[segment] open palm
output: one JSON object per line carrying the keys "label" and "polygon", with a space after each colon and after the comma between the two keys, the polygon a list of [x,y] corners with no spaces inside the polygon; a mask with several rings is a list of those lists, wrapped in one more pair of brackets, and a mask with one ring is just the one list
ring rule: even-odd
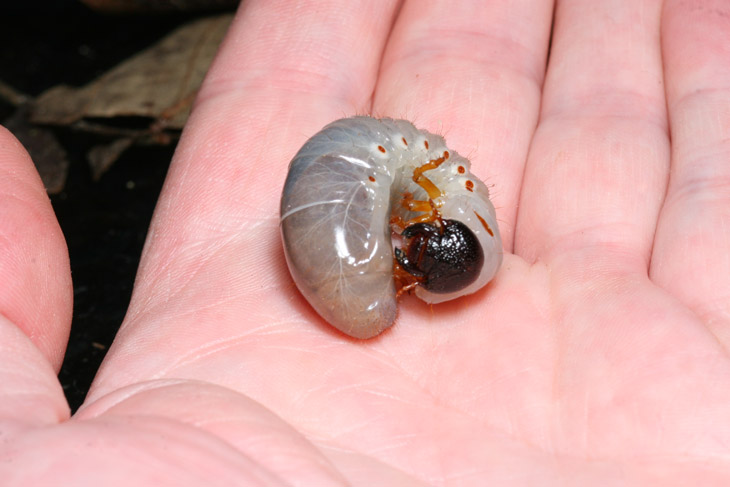
{"label": "open palm", "polygon": [[[54,481],[69,485],[615,485],[661,483],[727,484],[730,478],[730,317],[730,141],[730,10],[723,0],[685,3],[677,1],[558,2],[547,63],[553,6],[542,0],[515,2],[359,2],[277,2],[245,0],[203,88],[179,146],[154,216],[128,315],[82,409],[71,419],[56,377],[68,330],[71,288],[64,243],[30,160],[7,132],[0,141],[0,268],[6,277],[0,289],[0,477],[8,485],[39,485]],[[322,322],[296,290],[286,269],[278,231],[278,198],[289,160],[304,140],[332,120],[360,113],[412,119],[420,128],[443,133],[452,148],[472,158],[474,172],[491,186],[505,243],[505,264],[494,282],[478,294],[432,308],[410,297],[403,300],[396,326],[373,341],[353,341]]]}

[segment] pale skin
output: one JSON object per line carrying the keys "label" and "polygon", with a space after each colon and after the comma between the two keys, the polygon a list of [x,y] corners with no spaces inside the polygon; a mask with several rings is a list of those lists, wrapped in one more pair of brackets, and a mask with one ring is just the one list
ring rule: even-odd
{"label": "pale skin", "polygon": [[[728,485],[730,478],[730,6],[725,0],[686,2],[645,0],[559,1],[556,10],[549,1],[485,2],[409,1],[398,11],[390,1],[245,1],[204,84],[173,161],[149,233],[128,314],[82,408],[72,418],[55,374],[61,364],[70,325],[72,289],[65,243],[39,179],[26,152],[7,131],[0,131],[0,366],[0,475],[7,485],[34,485],[64,478],[68,485],[437,486],[528,485]],[[394,328],[367,343],[349,339],[322,322],[298,293],[286,269],[278,232],[278,202],[289,159],[304,141],[331,120],[359,113],[409,118],[423,129],[444,133],[451,148],[472,158],[473,170],[491,186],[505,245],[505,262],[495,281],[485,290],[457,302],[430,307],[405,296]],[[553,12],[556,16],[549,62],[548,47]]]}

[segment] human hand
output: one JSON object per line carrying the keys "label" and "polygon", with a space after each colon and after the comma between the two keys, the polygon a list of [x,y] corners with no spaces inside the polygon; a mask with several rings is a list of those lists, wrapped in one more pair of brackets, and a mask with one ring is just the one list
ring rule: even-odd
{"label": "human hand", "polygon": [[[244,2],[202,90],[177,151],[150,229],[129,312],[81,410],[71,419],[56,377],[68,331],[71,291],[65,247],[40,183],[22,149],[4,132],[0,144],[0,268],[6,277],[0,290],[1,478],[8,485],[36,485],[61,481],[67,485],[516,485],[726,484],[730,475],[726,446],[730,442],[729,277],[730,220],[727,161],[730,120],[730,9],[720,0],[688,4],[678,1],[559,2],[547,75],[545,67],[553,11],[550,2],[407,2],[400,11],[389,2],[349,4],[322,1],[308,7],[253,0]],[[357,113],[410,118],[421,128],[444,133],[450,146],[473,159],[473,171],[491,185],[506,249],[504,266],[490,288],[455,302],[432,307],[404,298],[395,327],[369,342],[351,340],[323,323],[297,292],[286,269],[278,232],[278,199],[289,160],[306,138],[332,120]]]}

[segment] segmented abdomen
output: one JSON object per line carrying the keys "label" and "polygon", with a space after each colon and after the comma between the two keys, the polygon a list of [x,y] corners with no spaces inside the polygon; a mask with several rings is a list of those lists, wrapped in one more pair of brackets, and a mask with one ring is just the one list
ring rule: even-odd
{"label": "segmented abdomen", "polygon": [[373,119],[362,119],[357,123],[346,123],[349,119],[332,123],[308,142],[292,160],[281,203],[281,222],[287,259],[297,286],[320,315],[343,332],[358,338],[367,338],[378,334],[394,321],[396,312],[395,286],[392,275],[393,262],[388,221],[392,172],[379,161],[372,159],[368,141],[375,135],[369,129]]}

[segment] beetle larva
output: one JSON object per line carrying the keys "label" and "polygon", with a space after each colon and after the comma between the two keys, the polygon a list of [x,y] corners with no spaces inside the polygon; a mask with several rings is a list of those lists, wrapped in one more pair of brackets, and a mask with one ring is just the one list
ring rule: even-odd
{"label": "beetle larva", "polygon": [[[416,296],[428,303],[438,303],[477,291],[494,277],[502,261],[502,248],[494,211],[487,188],[481,180],[471,175],[469,161],[446,147],[443,137],[418,129],[408,121],[358,116],[335,121],[308,140],[291,161],[281,200],[281,229],[287,262],[297,287],[318,313],[333,326],[352,337],[370,339],[394,323],[398,294],[414,288]],[[394,249],[390,238],[394,232],[403,247]]]}

